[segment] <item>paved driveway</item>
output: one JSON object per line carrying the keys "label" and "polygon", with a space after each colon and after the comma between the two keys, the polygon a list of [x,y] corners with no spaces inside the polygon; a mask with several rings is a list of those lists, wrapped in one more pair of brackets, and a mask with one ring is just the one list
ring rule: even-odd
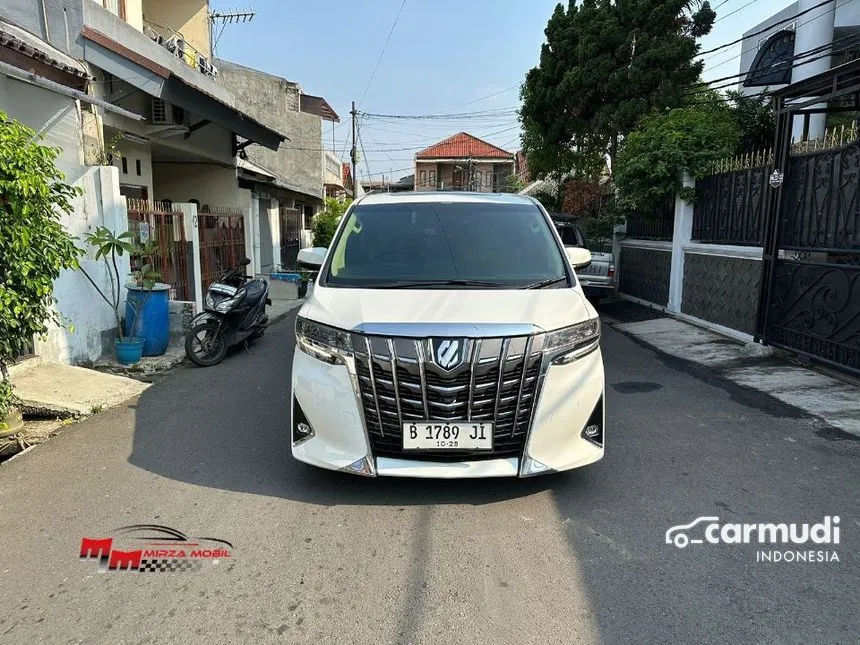
{"label": "paved driveway", "polygon": [[[608,393],[608,449],[602,463],[571,473],[528,480],[456,481],[370,480],[309,469],[290,460],[287,427],[292,315],[248,352],[240,350],[214,369],[181,369],[147,390],[139,400],[94,417],[0,468],[0,643],[476,643],[669,642],[856,643],[860,627],[858,612],[860,521],[860,443],[767,398],[661,356],[608,328],[604,338]],[[95,563],[77,559],[81,539],[135,523],[152,523],[231,541],[235,557],[196,573],[97,573]],[[818,522],[826,515],[840,515],[839,563],[757,563],[755,545],[691,545],[682,551],[663,542],[667,528],[709,514],[725,522]]]}

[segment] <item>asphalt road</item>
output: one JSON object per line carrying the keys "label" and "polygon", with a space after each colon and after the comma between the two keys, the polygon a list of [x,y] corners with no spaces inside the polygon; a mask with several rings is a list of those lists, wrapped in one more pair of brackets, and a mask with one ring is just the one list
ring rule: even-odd
{"label": "asphalt road", "polygon": [[[181,369],[151,387],[138,401],[93,417],[0,468],[0,643],[631,643],[856,643],[860,632],[857,591],[860,587],[860,444],[767,398],[656,354],[608,328],[604,337],[608,398],[607,457],[600,463],[575,472],[528,480],[454,481],[371,480],[311,469],[291,461],[286,424],[293,316],[276,325],[249,353],[240,350],[215,369]],[[105,535],[118,526],[147,523],[167,525],[188,533],[228,539],[235,547],[234,557],[196,573],[98,573],[94,562],[78,560],[81,537]],[[664,543],[666,529],[709,514],[725,522],[818,522],[826,515],[840,515],[839,563],[757,563],[755,545],[692,545],[682,550]]]}

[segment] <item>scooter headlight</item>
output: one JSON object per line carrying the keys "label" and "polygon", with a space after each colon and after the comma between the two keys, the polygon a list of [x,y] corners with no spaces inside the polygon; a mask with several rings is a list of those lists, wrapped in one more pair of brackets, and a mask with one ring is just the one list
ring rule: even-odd
{"label": "scooter headlight", "polygon": [[246,292],[246,288],[240,288],[233,297],[223,300],[214,306],[216,311],[222,313],[227,313],[237,305],[245,298]]}
{"label": "scooter headlight", "polygon": [[601,333],[600,320],[596,317],[586,321],[548,333],[544,345],[544,351],[552,357],[552,364],[566,364],[593,351],[598,347]]}
{"label": "scooter headlight", "polygon": [[349,333],[343,330],[309,320],[300,316],[296,320],[296,333],[297,345],[301,350],[317,359],[330,364],[343,363],[346,358],[351,358],[353,354]]}

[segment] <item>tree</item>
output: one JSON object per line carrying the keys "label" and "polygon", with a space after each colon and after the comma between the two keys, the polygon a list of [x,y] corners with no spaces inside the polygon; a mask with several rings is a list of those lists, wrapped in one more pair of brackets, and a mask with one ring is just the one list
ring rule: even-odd
{"label": "tree", "polygon": [[627,137],[618,156],[614,176],[618,196],[617,205],[623,211],[636,211],[646,215],[656,212],[660,203],[667,195],[680,194],[688,199],[693,197],[683,186],[682,180],[684,171],[694,178],[701,178],[709,173],[714,162],[734,154],[740,138],[740,132],[731,110],[720,101],[713,104],[677,108],[666,113],[654,112],[643,120],[639,128]]}
{"label": "tree", "polygon": [[727,93],[732,112],[740,131],[740,136],[737,154],[756,152],[770,148],[774,145],[776,129],[776,118],[772,102],[768,97],[754,96],[746,96],[737,91],[731,91]]}
{"label": "tree", "polygon": [[339,200],[335,198],[326,198],[325,203],[325,209],[313,217],[312,225],[312,243],[314,247],[328,247],[333,238],[340,220],[352,202],[352,199]]}
{"label": "tree", "polygon": [[29,345],[34,337],[43,336],[51,322],[60,323],[59,313],[54,309],[53,284],[63,269],[77,268],[79,252],[72,238],[60,223],[60,215],[72,212],[72,201],[80,190],[65,183],[63,175],[54,164],[60,150],[42,144],[39,134],[0,111],[0,376],[0,424],[14,401],[6,366]]}
{"label": "tree", "polygon": [[603,169],[606,152],[614,160],[620,138],[632,131],[641,118],[655,108],[663,110],[681,105],[685,88],[699,78],[703,63],[693,59],[699,49],[695,39],[710,32],[716,14],[705,0],[639,0],[635,2],[616,2],[612,0],[584,0],[578,5],[571,1],[566,9],[559,3],[547,25],[539,65],[528,72],[520,94],[523,103],[520,113],[524,131],[523,146],[533,172],[540,176],[574,170],[580,178],[595,179]]}

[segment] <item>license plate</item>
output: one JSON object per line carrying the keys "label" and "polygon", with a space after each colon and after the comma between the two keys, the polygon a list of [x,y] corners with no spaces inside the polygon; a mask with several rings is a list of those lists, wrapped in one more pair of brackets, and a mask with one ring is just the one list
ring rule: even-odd
{"label": "license plate", "polygon": [[602,274],[603,266],[593,264],[589,266],[579,270],[576,272],[583,274],[591,275],[595,275]]}
{"label": "license plate", "polygon": [[464,421],[438,422],[426,421],[426,422],[403,423],[403,450],[492,450],[493,444],[493,423],[477,423]]}

